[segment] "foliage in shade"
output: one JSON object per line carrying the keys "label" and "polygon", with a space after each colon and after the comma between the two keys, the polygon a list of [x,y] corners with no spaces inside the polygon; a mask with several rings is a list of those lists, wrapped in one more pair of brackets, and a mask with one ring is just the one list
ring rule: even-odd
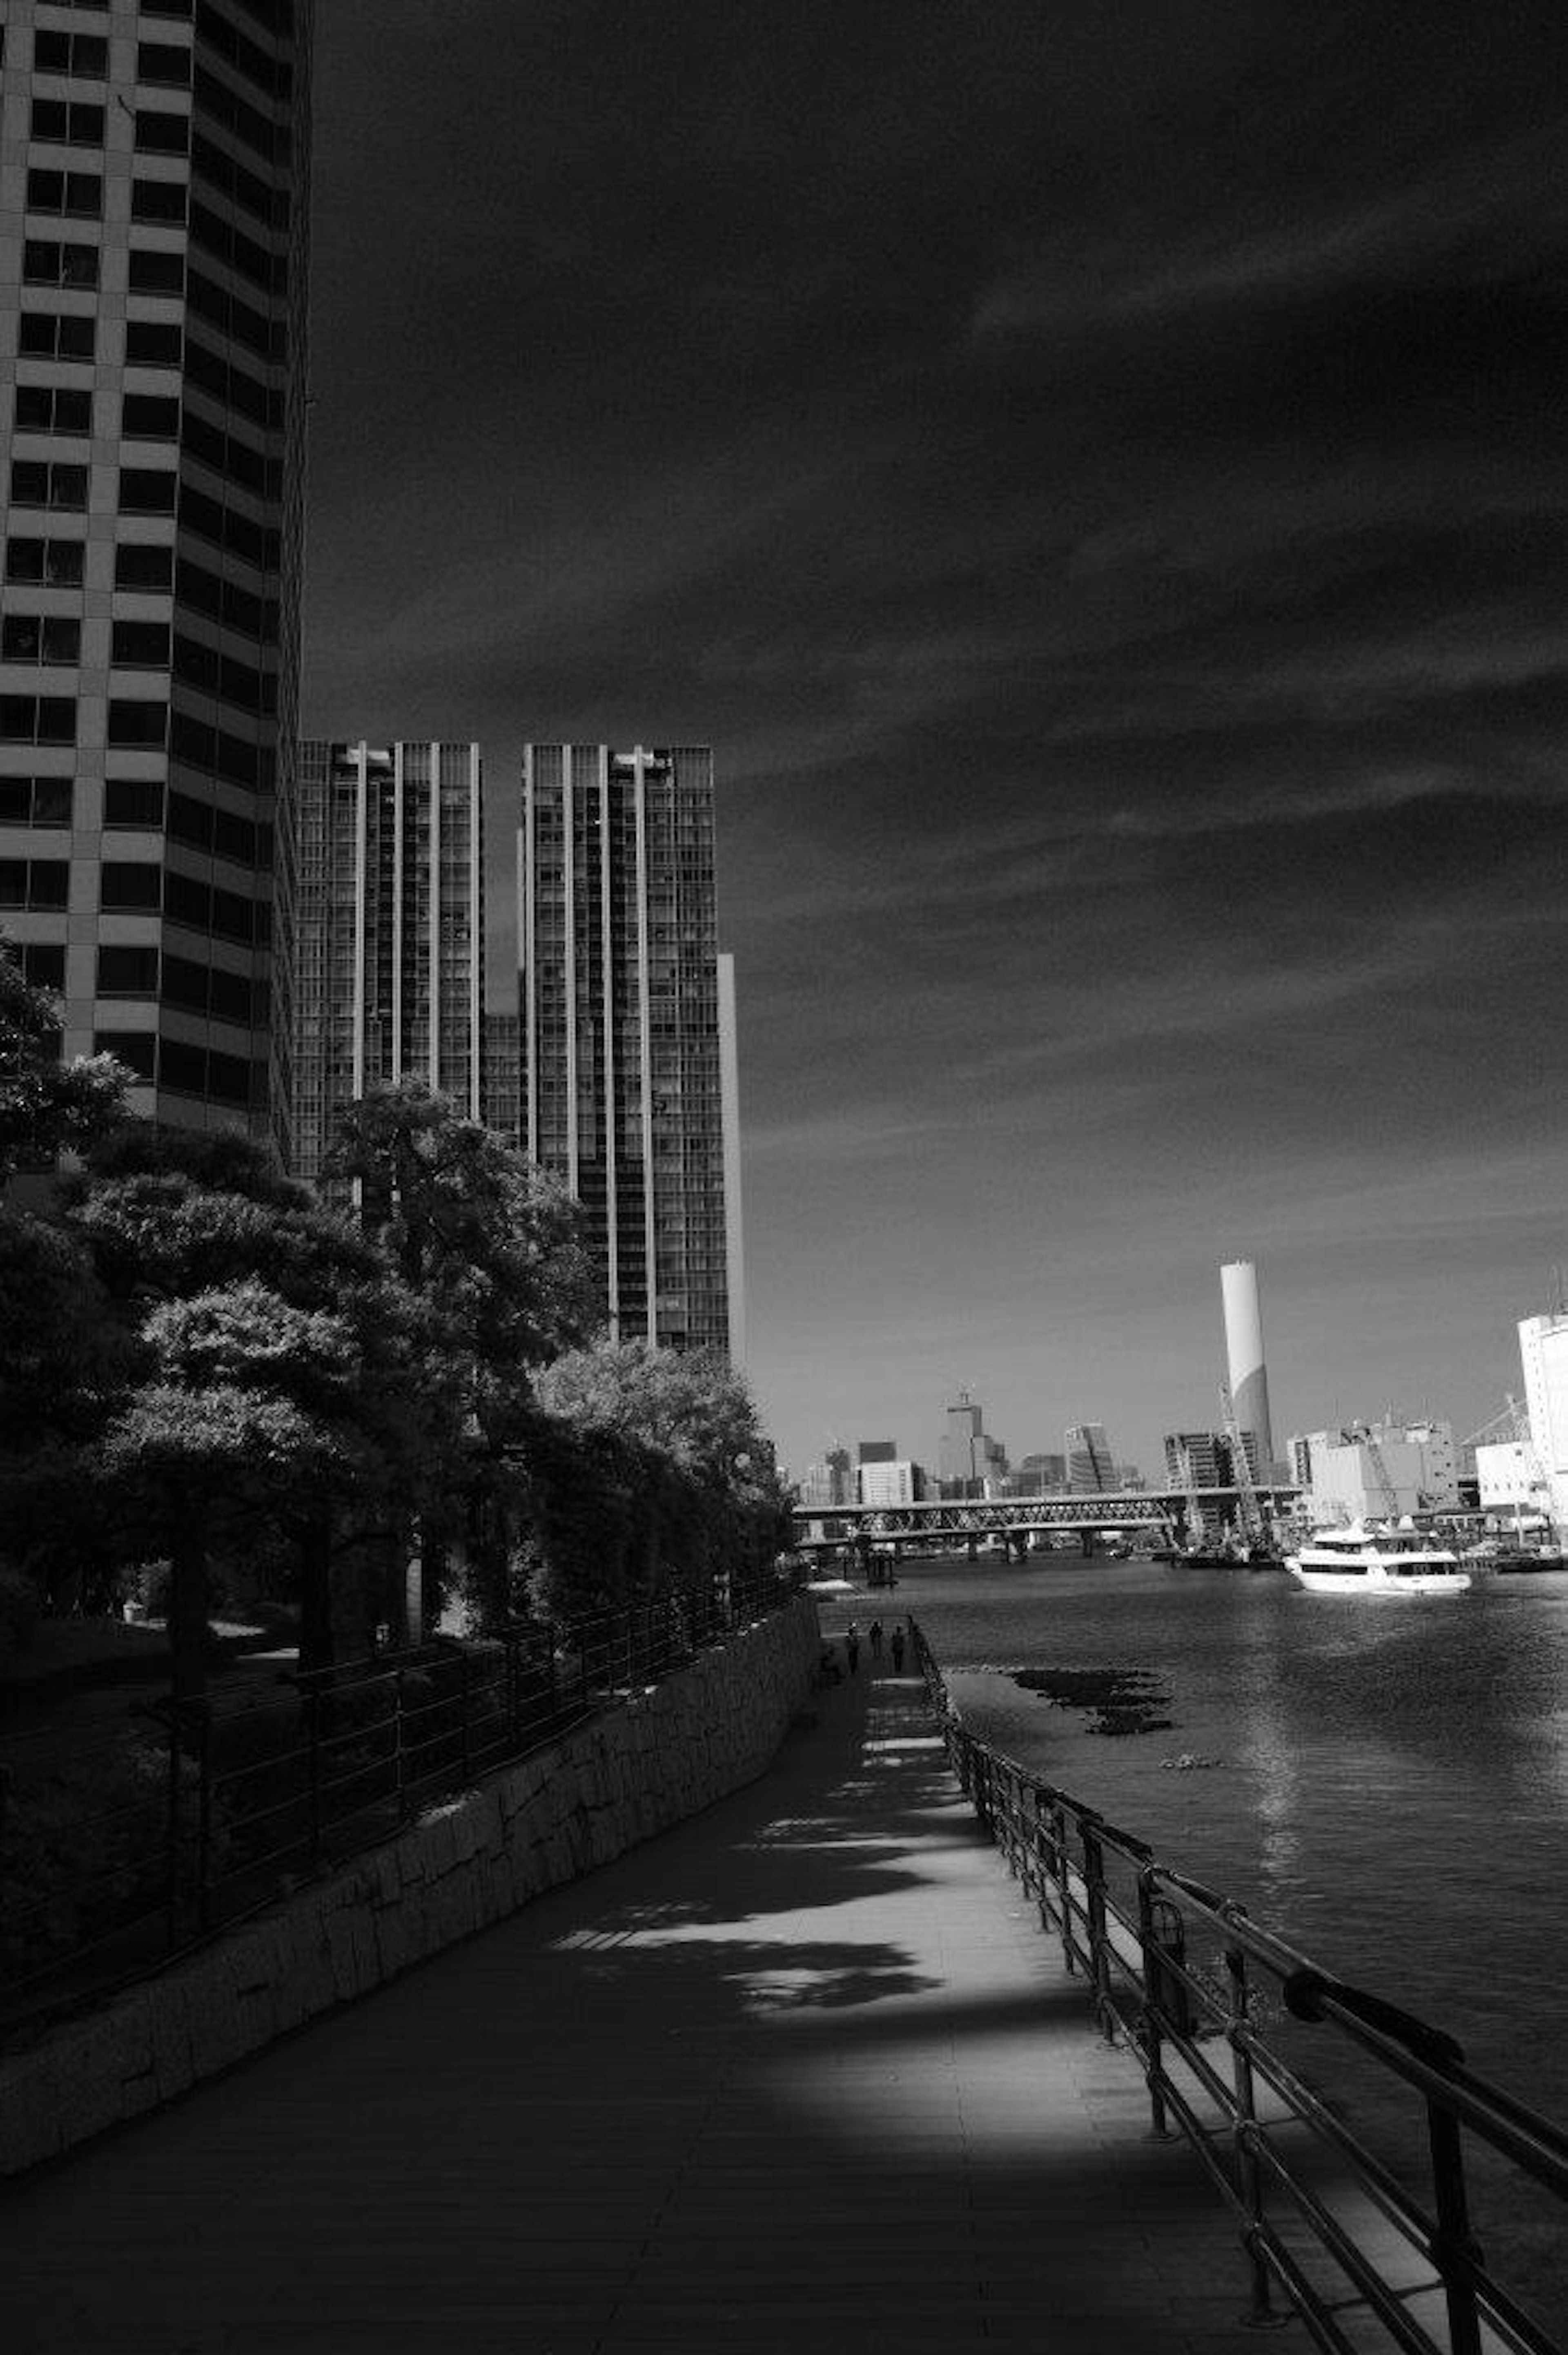
{"label": "foliage in shade", "polygon": [[9,1178],[21,1167],[50,1167],[62,1153],[85,1149],[117,1115],[132,1075],[107,1054],[61,1064],[58,1053],[62,1025],[50,997],[26,982],[5,943],[0,940],[0,1179]]}

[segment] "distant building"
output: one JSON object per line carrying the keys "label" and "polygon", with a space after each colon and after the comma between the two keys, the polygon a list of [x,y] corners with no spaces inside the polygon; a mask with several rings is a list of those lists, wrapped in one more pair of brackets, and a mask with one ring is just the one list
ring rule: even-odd
{"label": "distant building", "polygon": [[1119,1492],[1135,1492],[1144,1490],[1147,1485],[1144,1474],[1138,1465],[1129,1462],[1123,1462],[1115,1466],[1115,1485]]}
{"label": "distant building", "polygon": [[1074,1494],[1113,1493],[1117,1476],[1105,1426],[1098,1423],[1067,1427],[1065,1437],[1068,1487]]}
{"label": "distant building", "polygon": [[861,1465],[893,1462],[897,1459],[897,1444],[895,1439],[863,1441],[858,1444],[857,1463]]}
{"label": "distant building", "polygon": [[1568,1309],[1559,1308],[1549,1314],[1521,1320],[1519,1329],[1531,1449],[1550,1491],[1552,1518],[1560,1527],[1568,1523]]}
{"label": "distant building", "polygon": [[921,1467],[907,1459],[863,1462],[858,1474],[861,1504],[867,1507],[893,1507],[921,1501],[927,1490],[926,1476]]}
{"label": "distant building", "polygon": [[1478,1502],[1483,1512],[1546,1521],[1555,1518],[1551,1484],[1530,1439],[1525,1438],[1480,1444],[1475,1448]]}
{"label": "distant building", "polygon": [[313,1181],[318,1177],[338,1108],[379,1085],[417,1077],[471,1119],[480,1115],[483,892],[481,760],[477,743],[412,741],[376,745],[310,740],[298,746],[293,820],[291,1156],[292,1173]]}
{"label": "distant building", "polygon": [[[1229,1434],[1206,1431],[1167,1433],[1163,1442],[1166,1479],[1171,1487],[1229,1487],[1236,1485],[1234,1450]],[[1262,1480],[1257,1436],[1245,1429],[1240,1434],[1247,1465],[1255,1483]]]}
{"label": "distant building", "polygon": [[831,1450],[824,1458],[809,1465],[799,1486],[800,1504],[809,1508],[824,1510],[855,1504],[858,1496],[855,1471],[846,1450]]}
{"label": "distant building", "polygon": [[487,1012],[482,1017],[481,1116],[485,1126],[517,1146],[520,1116],[520,1039],[518,1016],[514,1012]]}
{"label": "distant building", "polygon": [[1038,1497],[1060,1492],[1066,1487],[1066,1458],[1061,1454],[1031,1453],[1007,1474],[1001,1485],[1004,1496],[1021,1498]]}
{"label": "distant building", "polygon": [[983,1431],[983,1408],[971,1401],[968,1391],[960,1390],[957,1402],[947,1409],[945,1428],[939,1442],[938,1476],[941,1495],[959,1497],[978,1497],[990,1493],[991,1483],[1000,1483],[1007,1470],[1005,1450]]}
{"label": "distant building", "polygon": [[1325,1521],[1391,1517],[1457,1508],[1461,1499],[1452,1425],[1445,1421],[1426,1420],[1407,1423],[1386,1420],[1293,1436],[1289,1444],[1293,1475],[1308,1513]]}
{"label": "distant building", "polygon": [[611,1337],[741,1354],[744,1343],[733,966],[717,950],[712,751],[700,745],[620,751],[606,744],[537,743],[525,746],[517,852],[520,1142],[527,1156],[561,1181],[582,1207]]}

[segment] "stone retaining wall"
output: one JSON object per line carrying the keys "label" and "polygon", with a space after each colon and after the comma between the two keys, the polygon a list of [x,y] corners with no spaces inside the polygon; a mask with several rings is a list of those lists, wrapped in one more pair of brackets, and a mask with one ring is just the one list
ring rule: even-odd
{"label": "stone retaining wall", "polygon": [[53,2158],[101,2130],[157,2106],[318,2015],[366,1993],[447,1945],[500,1920],[538,1893],[578,1876],[753,1780],[766,1769],[810,1689],[820,1646],[814,1604],[800,1597],[786,1610],[474,1790],[432,1807],[398,1837],[135,1988],[88,2020],[58,2030],[34,2051],[0,2060],[0,2176]]}

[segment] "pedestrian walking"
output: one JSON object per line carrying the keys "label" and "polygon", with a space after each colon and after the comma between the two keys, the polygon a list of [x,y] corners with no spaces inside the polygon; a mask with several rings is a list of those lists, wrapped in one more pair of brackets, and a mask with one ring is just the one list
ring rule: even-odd
{"label": "pedestrian walking", "polygon": [[895,1625],[891,1639],[892,1664],[895,1674],[901,1673],[905,1663],[906,1639],[903,1625]]}
{"label": "pedestrian walking", "polygon": [[884,1629],[880,1619],[875,1619],[871,1625],[869,1631],[869,1642],[874,1661],[880,1662],[882,1655],[884,1640]]}
{"label": "pedestrian walking", "polygon": [[844,1639],[846,1658],[850,1676],[854,1677],[858,1674],[859,1634],[855,1623],[852,1621],[847,1627]]}

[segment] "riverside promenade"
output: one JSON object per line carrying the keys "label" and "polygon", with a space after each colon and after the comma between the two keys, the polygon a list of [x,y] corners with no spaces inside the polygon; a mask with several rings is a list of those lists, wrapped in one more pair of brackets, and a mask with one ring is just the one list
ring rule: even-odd
{"label": "riverside promenade", "polygon": [[[991,2347],[1091,2355],[1255,2355],[1260,2335],[1242,2326],[1246,2274],[1233,2228],[1184,2146],[1153,2140],[1139,2071],[1094,2035],[1085,1998],[955,1788],[918,1680],[885,1676],[862,1651],[860,1677],[821,1695],[818,1722],[792,1732],[773,1771],[732,1797],[11,2192],[0,2214],[6,2355],[601,2355],[657,2347],[783,2355],[948,2355]],[[1265,2338],[1284,2350],[1308,2344],[1295,2323]]]}

